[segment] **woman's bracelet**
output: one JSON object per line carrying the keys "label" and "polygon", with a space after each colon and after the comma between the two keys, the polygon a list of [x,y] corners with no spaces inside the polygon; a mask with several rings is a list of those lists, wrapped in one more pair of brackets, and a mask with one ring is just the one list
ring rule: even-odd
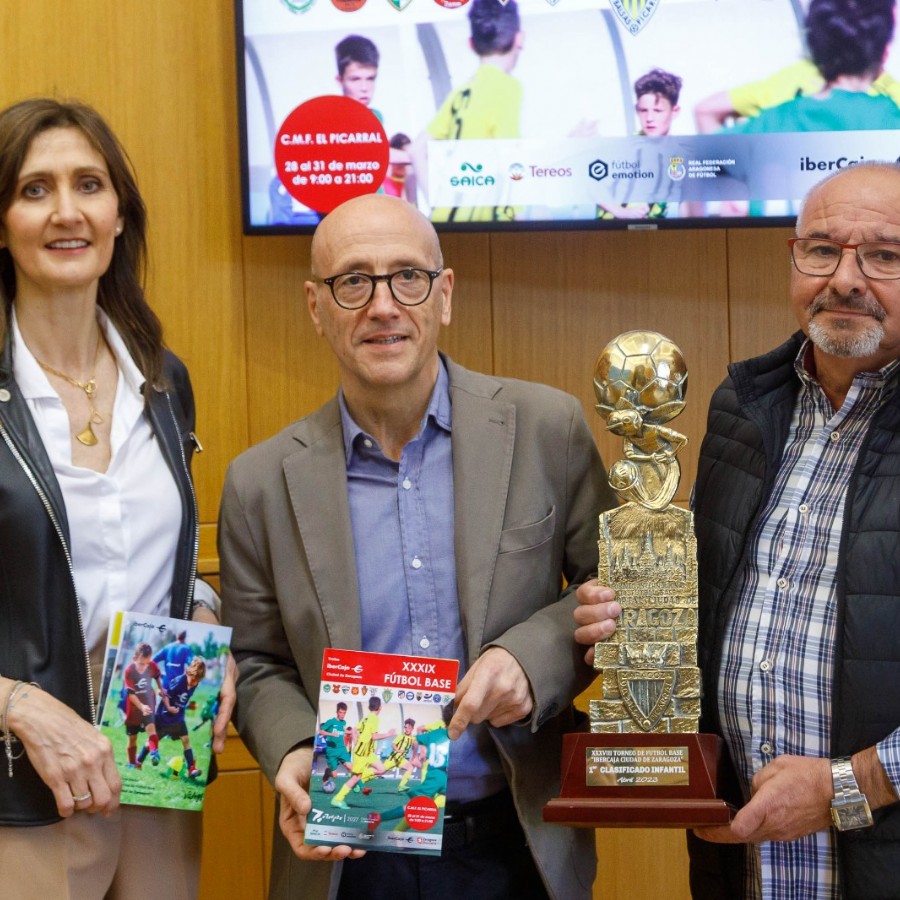
{"label": "woman's bracelet", "polygon": [[17,755],[13,753],[12,744],[19,741],[12,732],[9,725],[9,715],[15,704],[19,700],[29,695],[29,688],[35,688],[40,689],[40,685],[35,682],[26,682],[19,680],[14,685],[8,695],[3,712],[0,716],[0,731],[5,748],[5,754],[7,759],[8,777],[13,778],[13,761],[20,758],[25,752],[24,745]]}

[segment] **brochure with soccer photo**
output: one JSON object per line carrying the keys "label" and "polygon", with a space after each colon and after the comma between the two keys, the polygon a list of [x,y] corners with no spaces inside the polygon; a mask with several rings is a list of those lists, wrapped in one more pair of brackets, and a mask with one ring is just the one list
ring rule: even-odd
{"label": "brochure with soccer photo", "polygon": [[202,809],[212,753],[212,724],[218,709],[219,693],[226,668],[231,628],[146,614],[119,612],[110,624],[100,707],[100,731],[111,740],[123,785],[121,803],[190,810]]}
{"label": "brochure with soccer photo", "polygon": [[307,819],[305,843],[317,845],[346,845],[372,850],[411,853],[421,855],[441,855],[450,745],[447,727],[451,714],[458,673],[458,660],[454,660],[327,649],[324,654],[310,793],[312,808]]}

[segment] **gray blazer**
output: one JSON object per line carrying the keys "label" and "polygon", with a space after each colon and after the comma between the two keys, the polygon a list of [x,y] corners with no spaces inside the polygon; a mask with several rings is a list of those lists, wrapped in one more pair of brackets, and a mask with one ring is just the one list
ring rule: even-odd
{"label": "gray blazer", "polygon": [[[450,381],[458,596],[470,663],[488,646],[502,646],[515,656],[530,679],[536,704],[529,724],[491,728],[531,849],[550,893],[562,900],[589,899],[596,866],[593,831],[543,824],[542,806],[559,792],[561,735],[576,728],[570,701],[593,677],[573,639],[574,588],[597,572],[597,515],[616,504],[578,400],[546,386],[472,373],[446,359]],[[336,397],[314,413],[238,457],[228,468],[220,513],[219,544],[225,621],[234,627],[233,648],[240,670],[236,723],[242,737],[271,781],[287,751],[314,737],[322,653],[327,646],[360,649],[361,631],[342,430]],[[270,898],[334,897],[340,865],[298,861],[276,827]]]}

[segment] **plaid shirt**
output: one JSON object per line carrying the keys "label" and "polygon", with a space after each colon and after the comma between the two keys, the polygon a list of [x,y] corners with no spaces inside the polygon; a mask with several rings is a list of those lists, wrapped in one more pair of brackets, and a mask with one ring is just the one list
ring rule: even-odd
{"label": "plaid shirt", "polygon": [[[895,383],[900,360],[877,372],[857,374],[841,408],[835,412],[818,383],[806,371],[802,363],[811,344],[806,341],[794,363],[801,385],[781,463],[770,495],[753,534],[739,595],[726,629],[718,694],[719,713],[747,800],[753,775],[778,755],[787,754],[822,758],[830,756],[832,685],[836,633],[837,569],[848,481],[873,416]],[[772,842],[747,846],[745,897],[771,900],[840,898],[834,832],[830,828],[791,842]],[[877,748],[890,778],[896,777],[900,760],[900,729]]]}

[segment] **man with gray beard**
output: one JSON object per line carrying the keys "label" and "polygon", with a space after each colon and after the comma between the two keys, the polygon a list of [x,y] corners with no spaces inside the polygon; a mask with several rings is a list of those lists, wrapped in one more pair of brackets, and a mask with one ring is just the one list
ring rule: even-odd
{"label": "man with gray beard", "polygon": [[[792,241],[791,301],[801,328],[788,342],[763,356],[729,366],[730,376],[713,395],[693,499],[698,549],[700,618],[699,655],[704,681],[702,730],[722,735],[736,775],[730,799],[740,808],[730,826],[698,829],[690,837],[692,894],[696,898],[900,898],[900,390],[900,166],[862,163],[830,177],[809,192]],[[618,608],[608,587],[581,585],[575,638],[590,645],[611,633]]]}

